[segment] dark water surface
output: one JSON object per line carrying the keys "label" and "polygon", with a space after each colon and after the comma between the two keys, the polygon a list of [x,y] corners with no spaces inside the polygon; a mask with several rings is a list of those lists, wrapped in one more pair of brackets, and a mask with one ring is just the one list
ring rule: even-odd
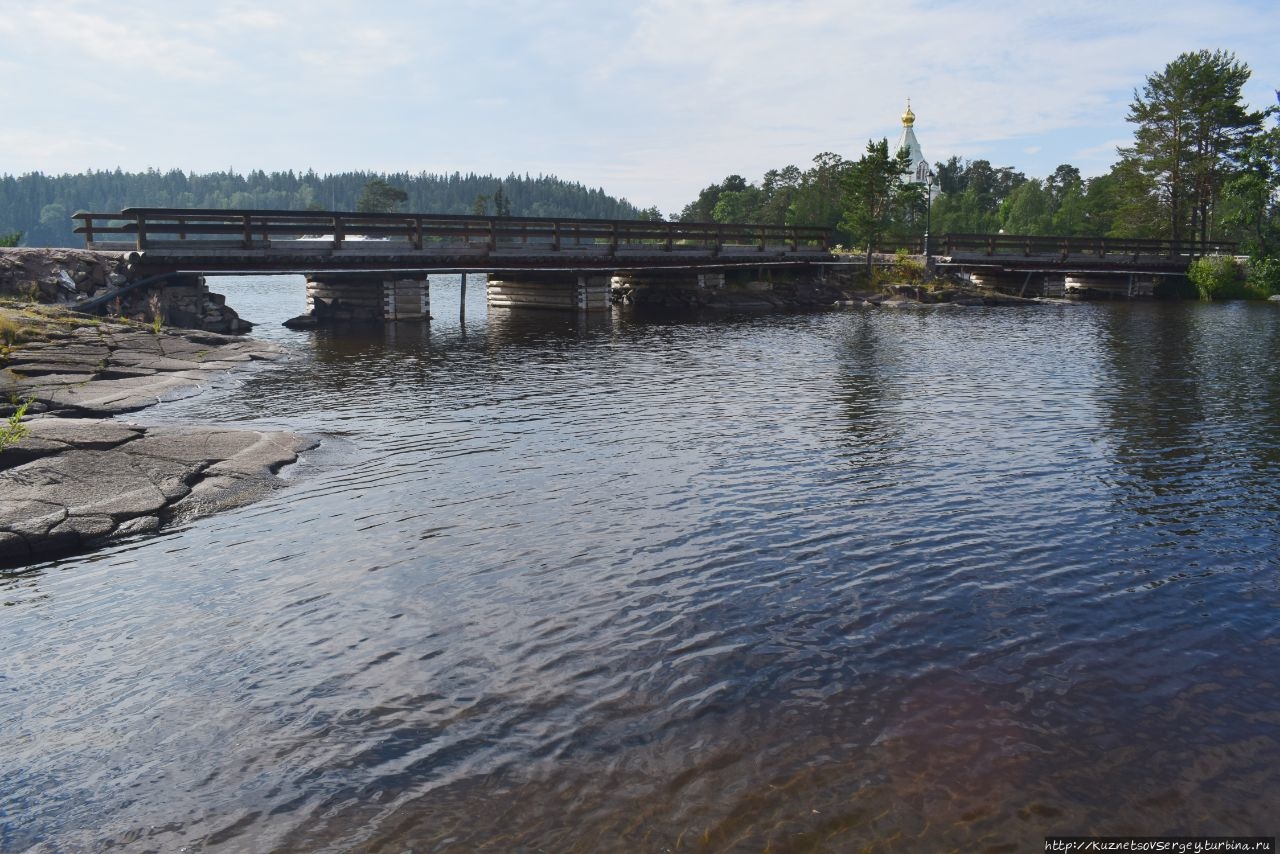
{"label": "dark water surface", "polygon": [[245,279],[225,285],[232,305],[298,354],[294,361],[224,379],[203,395],[138,414],[141,423],[204,420],[292,428],[324,439],[262,503],[0,581],[0,851],[699,851],[1036,851],[1045,834],[1266,834],[1280,830],[1280,533],[1280,308],[1273,305],[1104,305],[851,312],[682,322],[485,314],[482,287],[471,285],[466,328],[459,326],[455,283],[432,289],[437,322],[348,335],[288,332],[275,324],[302,309],[299,280]]}

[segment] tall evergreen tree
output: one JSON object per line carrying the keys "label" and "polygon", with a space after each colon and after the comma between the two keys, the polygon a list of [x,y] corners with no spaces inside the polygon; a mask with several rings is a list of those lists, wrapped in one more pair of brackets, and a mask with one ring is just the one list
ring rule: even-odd
{"label": "tall evergreen tree", "polygon": [[[390,184],[384,180],[376,178],[365,184],[356,207],[357,212],[372,213],[389,213],[408,200],[408,194],[403,190]],[[263,180],[264,185],[266,176],[262,176]]]}
{"label": "tall evergreen tree", "polygon": [[900,209],[905,201],[904,196],[910,193],[904,177],[911,171],[911,156],[906,149],[899,150],[895,156],[890,156],[887,138],[877,142],[869,141],[866,152],[860,159],[851,165],[843,179],[845,207],[840,227],[851,234],[855,241],[865,241],[867,270],[870,275],[872,253],[891,226],[895,210]]}
{"label": "tall evergreen tree", "polygon": [[495,211],[495,216],[506,217],[511,215],[511,206],[510,201],[503,188],[502,182],[500,180],[493,195],[493,200]]}
{"label": "tall evergreen tree", "polygon": [[1240,93],[1251,72],[1229,52],[1203,50],[1180,55],[1161,72],[1149,76],[1141,92],[1135,91],[1127,119],[1136,126],[1134,145],[1118,150],[1123,162],[1147,183],[1130,182],[1129,195],[1154,195],[1164,213],[1164,236],[1176,241],[1197,235],[1203,240],[1209,237],[1213,212],[1224,185],[1249,138],[1261,130],[1263,114],[1246,110]]}
{"label": "tall evergreen tree", "polygon": [[799,226],[816,226],[828,228],[844,228],[841,224],[846,208],[844,197],[847,177],[854,165],[836,153],[824,152],[813,157],[813,166],[802,174],[789,211],[787,224]]}
{"label": "tall evergreen tree", "polygon": [[[1245,150],[1240,171],[1225,185],[1224,194],[1227,211],[1223,222],[1239,229],[1247,251],[1256,257],[1280,257],[1280,124],[1253,138]],[[1274,115],[1279,109],[1273,106],[1268,112]],[[1280,103],[1280,90],[1276,99]]]}

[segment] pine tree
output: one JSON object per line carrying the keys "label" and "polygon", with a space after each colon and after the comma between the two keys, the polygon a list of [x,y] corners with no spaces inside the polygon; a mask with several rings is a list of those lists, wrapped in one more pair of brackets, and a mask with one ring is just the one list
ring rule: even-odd
{"label": "pine tree", "polygon": [[[387,181],[376,178],[366,183],[356,206],[357,212],[372,213],[387,213],[395,211],[397,207],[408,200],[408,195],[403,189],[390,185]],[[247,207],[248,205],[233,204],[232,207]]]}
{"label": "pine tree", "polygon": [[[1137,171],[1163,207],[1166,236],[1176,242],[1197,234],[1202,241],[1209,237],[1213,212],[1224,185],[1249,139],[1261,130],[1263,113],[1247,111],[1241,100],[1241,91],[1251,74],[1246,64],[1237,61],[1231,52],[1202,50],[1181,55],[1158,74],[1149,75],[1141,93],[1135,91],[1127,120],[1136,125],[1134,145],[1119,150],[1123,162]],[[1133,190],[1140,195],[1144,191],[1139,185]]]}
{"label": "pine tree", "polygon": [[855,241],[865,241],[867,271],[870,275],[872,253],[892,224],[894,212],[903,205],[905,196],[911,193],[904,178],[911,169],[910,153],[905,149],[899,151],[896,156],[890,156],[887,138],[879,142],[869,141],[866,152],[859,160],[851,165],[843,178],[845,206],[840,228],[851,234]]}

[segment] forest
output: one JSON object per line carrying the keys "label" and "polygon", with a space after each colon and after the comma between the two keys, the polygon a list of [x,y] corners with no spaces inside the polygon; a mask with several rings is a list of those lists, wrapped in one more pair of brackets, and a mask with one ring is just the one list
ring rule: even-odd
{"label": "forest", "polygon": [[505,178],[483,175],[454,173],[450,175],[358,172],[319,175],[314,172],[187,173],[180,170],[127,172],[116,170],[47,176],[40,173],[0,177],[0,245],[9,242],[32,246],[75,246],[84,242],[71,231],[75,224],[69,217],[77,211],[115,211],[125,207],[241,208],[299,210],[357,210],[367,188],[380,184],[398,189],[404,196],[397,209],[438,213],[481,213],[531,216],[636,219],[657,216],[656,211],[644,211],[605,192],[551,176],[510,175]]}

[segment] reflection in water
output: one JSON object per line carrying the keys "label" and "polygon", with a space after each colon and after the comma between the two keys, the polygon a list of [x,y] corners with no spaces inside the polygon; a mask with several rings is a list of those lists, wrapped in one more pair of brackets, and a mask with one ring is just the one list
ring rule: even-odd
{"label": "reflection in water", "polygon": [[[1118,470],[1116,498],[1145,532],[1143,540],[1154,539],[1163,548],[1177,550],[1183,558],[1172,577],[1183,577],[1235,560],[1250,560],[1260,546],[1271,542],[1278,505],[1276,485],[1280,446],[1280,386],[1273,356],[1279,332],[1270,306],[1241,304],[1228,306],[1184,306],[1156,305],[1110,317],[1105,337],[1112,378],[1095,392],[1107,410]],[[1148,566],[1140,571],[1155,576],[1146,583],[1159,585],[1168,579]]]}
{"label": "reflection in water", "polygon": [[[0,581],[6,661],[0,673],[0,719],[10,747],[0,765],[0,849],[427,850],[1038,850],[1046,833],[1267,833],[1276,796],[1275,636],[1277,373],[1272,364],[1280,320],[1270,306],[1074,306],[1027,311],[940,309],[655,322],[485,311],[483,289],[468,284],[465,332],[451,282],[433,283],[431,328],[395,324],[346,335],[268,329],[298,358],[227,379],[202,396],[145,412],[146,419],[267,423],[321,434],[325,444],[293,471],[291,487],[254,506]],[[253,320],[292,315],[265,283],[246,279],[229,301]]]}

